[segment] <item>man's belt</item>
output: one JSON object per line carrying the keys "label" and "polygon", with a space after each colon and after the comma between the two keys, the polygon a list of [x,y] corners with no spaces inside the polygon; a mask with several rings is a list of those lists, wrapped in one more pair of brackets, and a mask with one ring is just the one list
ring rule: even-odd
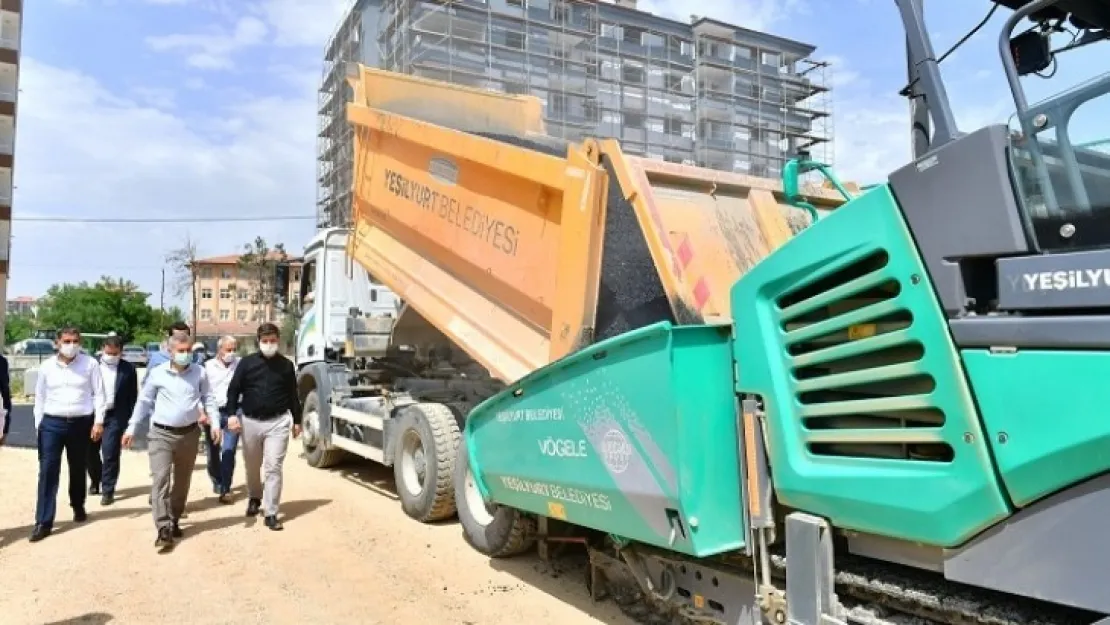
{"label": "man's belt", "polygon": [[286,410],[284,410],[274,413],[245,414],[246,417],[252,420],[259,421],[270,421],[284,416],[290,411]]}
{"label": "man's belt", "polygon": [[187,433],[198,427],[197,423],[193,423],[185,426],[172,426],[156,422],[152,422],[152,426],[165,431],[176,434],[180,434]]}

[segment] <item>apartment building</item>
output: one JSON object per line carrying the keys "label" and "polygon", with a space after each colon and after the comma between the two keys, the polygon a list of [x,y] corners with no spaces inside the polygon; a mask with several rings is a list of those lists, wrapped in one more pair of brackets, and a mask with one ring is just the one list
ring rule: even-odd
{"label": "apartment building", "polygon": [[[241,255],[226,255],[196,260],[196,280],[197,305],[194,320],[197,338],[212,340],[224,335],[241,336],[253,336],[260,324],[268,321],[281,325],[284,316],[274,305],[270,298],[260,297],[264,287],[260,283],[256,272],[240,266]],[[299,293],[302,265],[299,259],[284,258],[289,265],[289,284],[286,301],[294,301]],[[283,257],[273,252],[269,258],[279,262]],[[273,288],[267,285],[266,290]]]}
{"label": "apartment building", "polygon": [[[13,188],[14,155],[22,24],[22,0],[0,0],[0,301],[7,301],[7,291],[10,272],[9,263],[11,247],[11,215]],[[0,346],[3,342],[3,327],[7,309],[0,311]]]}
{"label": "apartment building", "polygon": [[344,79],[348,61],[495,91],[538,96],[544,103],[548,134],[574,140],[590,135],[617,138],[626,152],[668,161],[770,177],[778,176],[785,161],[802,148],[824,162],[832,162],[832,116],[829,64],[813,59],[814,46],[701,16],[693,16],[685,23],[637,10],[635,0],[356,0],[327,46],[319,96],[318,225],[344,225],[349,218],[353,141],[344,106],[350,94]]}
{"label": "apartment building", "polygon": [[6,300],[6,315],[19,315],[36,316],[39,304],[39,300],[30,296],[20,296],[13,299]]}

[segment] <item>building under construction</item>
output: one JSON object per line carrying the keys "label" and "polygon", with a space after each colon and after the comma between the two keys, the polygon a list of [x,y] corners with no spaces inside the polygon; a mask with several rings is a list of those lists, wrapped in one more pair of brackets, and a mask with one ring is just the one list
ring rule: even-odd
{"label": "building under construction", "polygon": [[548,133],[570,139],[595,136],[618,138],[626,152],[677,162],[762,176],[777,176],[787,158],[802,148],[826,163],[832,160],[832,115],[827,64],[811,59],[814,46],[698,16],[684,23],[637,10],[633,0],[610,3],[595,0],[356,0],[327,46],[319,97],[318,221],[321,226],[349,223],[353,151],[352,132],[345,119],[345,103],[349,97],[344,68],[348,61],[496,91],[535,95],[544,101]]}

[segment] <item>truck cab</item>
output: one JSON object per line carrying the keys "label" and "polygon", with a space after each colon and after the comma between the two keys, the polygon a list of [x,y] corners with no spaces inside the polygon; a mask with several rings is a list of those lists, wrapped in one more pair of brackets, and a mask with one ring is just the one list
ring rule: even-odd
{"label": "truck cab", "polygon": [[346,342],[348,317],[398,317],[401,301],[390,289],[376,280],[359,264],[350,262],[346,254],[348,231],[343,228],[328,228],[318,232],[305,247],[299,298],[299,303],[302,314],[296,336],[296,363],[299,370],[312,363],[337,362]]}

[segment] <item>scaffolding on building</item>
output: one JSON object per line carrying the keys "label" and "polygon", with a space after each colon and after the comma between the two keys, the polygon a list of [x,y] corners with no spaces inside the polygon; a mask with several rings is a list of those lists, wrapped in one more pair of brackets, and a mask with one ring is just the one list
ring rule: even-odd
{"label": "scaffolding on building", "polygon": [[826,163],[832,163],[832,116],[828,64],[810,59],[811,46],[706,19],[684,24],[630,8],[589,0],[369,0],[380,5],[375,32],[364,32],[361,10],[352,10],[329,43],[320,94],[320,219],[327,224],[346,225],[350,217],[352,133],[345,119],[345,60],[361,60],[358,46],[377,45],[372,54],[384,69],[500,92],[535,95],[544,102],[547,133],[574,141],[590,136],[617,138],[626,152],[658,159],[763,176],[778,176],[785,161],[801,150]]}
{"label": "scaffolding on building", "polygon": [[353,132],[346,118],[346,104],[350,98],[350,88],[346,81],[346,63],[360,61],[361,39],[361,12],[355,9],[359,3],[355,0],[327,44],[318,96],[317,171],[317,227],[346,226],[351,224],[351,195],[353,172]]}

